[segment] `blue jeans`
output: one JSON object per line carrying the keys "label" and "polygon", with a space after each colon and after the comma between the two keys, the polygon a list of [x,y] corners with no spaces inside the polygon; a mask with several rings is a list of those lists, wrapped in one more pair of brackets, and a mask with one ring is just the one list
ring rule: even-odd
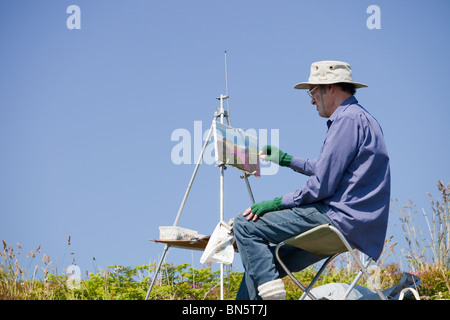
{"label": "blue jeans", "polygon": [[[331,222],[321,204],[315,204],[306,206],[298,207],[265,213],[255,221],[249,221],[240,214],[234,219],[233,227],[236,241],[245,272],[239,289],[236,298],[238,300],[260,300],[257,290],[258,286],[265,283],[286,276],[285,272],[278,263],[275,257],[275,250],[276,244],[306,231],[319,225],[326,224]],[[295,247],[285,246],[280,249],[279,253],[282,260],[291,272],[299,271],[325,258],[324,256],[315,255]]]}

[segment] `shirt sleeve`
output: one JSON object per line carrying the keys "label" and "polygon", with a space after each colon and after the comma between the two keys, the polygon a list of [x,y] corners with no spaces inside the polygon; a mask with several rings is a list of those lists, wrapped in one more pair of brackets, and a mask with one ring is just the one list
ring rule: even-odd
{"label": "shirt sleeve", "polygon": [[359,127],[356,120],[345,116],[334,121],[328,131],[321,152],[314,165],[314,161],[309,163],[305,161],[296,160],[292,166],[300,172],[313,173],[303,187],[291,193],[283,195],[282,202],[284,208],[290,208],[302,205],[311,204],[325,199],[331,196],[335,193],[344,174],[346,169],[358,151],[360,138]]}
{"label": "shirt sleeve", "polygon": [[294,171],[310,176],[315,174],[315,171],[317,159],[304,159],[299,157],[293,156],[291,162],[290,166]]}

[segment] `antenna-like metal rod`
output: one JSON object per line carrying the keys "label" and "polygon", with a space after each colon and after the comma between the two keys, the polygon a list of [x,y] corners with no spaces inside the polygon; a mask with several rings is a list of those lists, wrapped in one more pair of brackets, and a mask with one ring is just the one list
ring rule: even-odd
{"label": "antenna-like metal rod", "polygon": [[[225,58],[225,81],[226,87],[227,105],[227,110],[229,116],[230,112],[228,97],[229,97],[228,84],[227,66],[227,52],[226,49],[224,54]],[[231,126],[231,122],[228,116],[228,120],[229,126]]]}
{"label": "antenna-like metal rod", "polygon": [[228,84],[227,69],[227,53],[225,50],[225,74],[226,90],[226,94],[227,96],[229,92],[228,91]]}

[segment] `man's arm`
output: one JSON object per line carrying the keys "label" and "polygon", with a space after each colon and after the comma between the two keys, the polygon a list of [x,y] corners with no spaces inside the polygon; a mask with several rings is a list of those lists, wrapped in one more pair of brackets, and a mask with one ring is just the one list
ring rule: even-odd
{"label": "man's arm", "polygon": [[308,176],[311,176],[315,174],[316,168],[317,159],[304,159],[299,157],[293,156],[290,165],[291,169],[292,169],[297,172],[304,174]]}
{"label": "man's arm", "polygon": [[294,157],[282,151],[276,147],[271,145],[266,145],[261,148],[259,155],[262,160],[267,161],[271,161],[275,163],[285,167],[289,167],[295,171],[310,176],[315,173],[315,167],[317,159],[314,160],[304,159],[298,157]]}
{"label": "man's arm", "polygon": [[315,163],[308,164],[300,162],[300,169],[306,172],[314,172],[302,188],[291,193],[285,194],[282,198],[282,203],[284,208],[290,208],[317,202],[332,196],[337,190],[340,181],[346,169],[354,157],[358,150],[360,141],[358,126],[355,120],[347,117],[343,117],[334,122],[329,130],[321,152]]}

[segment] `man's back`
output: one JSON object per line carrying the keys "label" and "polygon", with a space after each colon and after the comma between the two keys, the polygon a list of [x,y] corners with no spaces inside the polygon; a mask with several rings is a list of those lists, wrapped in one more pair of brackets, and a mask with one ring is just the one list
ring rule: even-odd
{"label": "man's back", "polygon": [[[356,247],[376,260],[381,253],[385,237],[389,212],[390,196],[390,173],[389,160],[381,128],[376,120],[365,110],[357,104],[357,100],[351,97],[348,105],[342,104],[330,119],[331,123],[324,145],[324,153],[321,157],[332,157],[331,165],[345,167],[336,187],[336,192],[330,197],[322,201],[331,207],[328,215],[350,242]],[[327,152],[333,152],[336,148],[341,149],[343,153],[347,153],[348,158],[337,157],[337,161],[344,161],[340,164],[334,161],[336,157]],[[339,144],[330,148],[325,147],[327,143]]]}

